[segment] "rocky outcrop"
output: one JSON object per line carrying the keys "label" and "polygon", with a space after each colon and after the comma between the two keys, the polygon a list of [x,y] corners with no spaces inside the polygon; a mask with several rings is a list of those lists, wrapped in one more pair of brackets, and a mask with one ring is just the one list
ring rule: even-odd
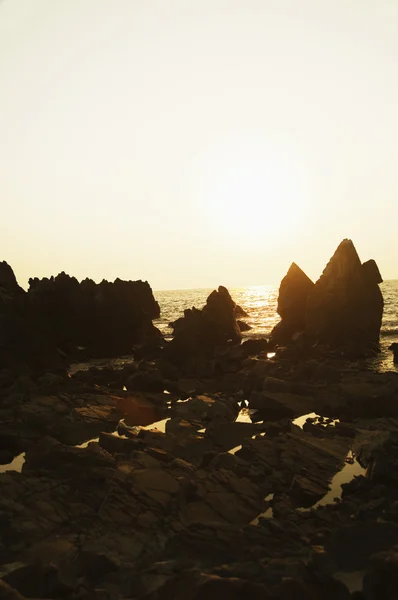
{"label": "rocky outcrop", "polygon": [[287,275],[282,281],[279,293],[278,311],[283,320],[274,328],[271,338],[274,343],[283,345],[297,338],[297,334],[304,333],[304,338],[311,345],[319,345],[333,349],[346,349],[357,355],[377,348],[379,340],[383,309],[383,297],[378,285],[382,280],[376,262],[370,260],[362,264],[351,240],[345,239],[340,244],[319,279],[315,284],[293,263]]}
{"label": "rocky outcrop", "polygon": [[306,324],[306,330],[311,339],[319,343],[334,347],[351,346],[361,349],[367,349],[378,345],[383,311],[383,297],[378,285],[382,280],[376,264],[373,260],[362,264],[351,240],[345,239],[340,244],[317,282],[307,301]]}
{"label": "rocky outcrop", "polygon": [[88,279],[80,283],[75,278],[63,273],[54,278],[30,279],[28,292],[24,291],[18,284],[12,269],[6,262],[0,262],[0,364],[8,366],[23,364],[39,369],[45,364],[49,369],[61,365],[60,356],[77,354],[82,347],[86,356],[113,356],[131,352],[134,344],[144,344],[159,340],[160,334],[151,321],[159,316],[160,310],[148,283],[140,281],[123,281],[117,278],[113,284],[103,280],[99,285]]}
{"label": "rocky outcrop", "polygon": [[80,283],[73,277],[62,273],[55,277],[29,280],[28,298],[34,318],[41,322],[56,345],[66,349],[75,349],[79,346],[84,347],[90,356],[112,356],[130,352],[134,344],[149,340],[159,334],[151,320],[159,316],[160,310],[148,283],[140,281],[125,281],[118,279],[111,283],[104,280],[98,285],[88,278]]}
{"label": "rocky outcrop", "polygon": [[216,347],[231,344],[239,344],[241,340],[241,335],[236,318],[236,305],[225,287],[219,286],[218,291],[214,290],[207,299],[206,304],[201,310],[194,307],[184,311],[184,316],[173,323],[174,331],[174,337],[167,349],[167,354],[170,360],[175,363],[183,363],[194,357],[212,357]]}
{"label": "rocky outcrop", "polygon": [[272,341],[276,344],[283,345],[291,341],[294,335],[305,330],[306,312],[307,300],[315,285],[302,270],[293,262],[286,275],[282,280],[280,286],[278,299],[277,312],[281,317],[281,321],[274,329],[272,333]]}
{"label": "rocky outcrop", "polygon": [[59,357],[40,325],[31,318],[28,295],[18,284],[12,268],[4,261],[0,263],[0,366],[5,367],[11,367],[22,364],[27,364],[34,368],[41,369],[45,365],[52,367],[59,366]]}

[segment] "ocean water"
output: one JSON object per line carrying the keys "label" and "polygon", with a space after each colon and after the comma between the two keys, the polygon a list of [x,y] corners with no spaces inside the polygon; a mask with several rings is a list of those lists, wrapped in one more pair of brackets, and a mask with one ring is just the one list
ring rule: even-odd
{"label": "ocean water", "polygon": [[[243,288],[229,288],[230,293],[235,302],[245,310],[249,316],[242,319],[252,327],[250,331],[242,333],[244,338],[263,336],[267,337],[280,319],[276,311],[278,294],[278,287],[272,286],[252,286]],[[398,342],[398,280],[385,281],[381,286],[385,304],[381,334],[381,351],[378,357],[368,365],[382,371],[389,370],[398,371],[398,365],[394,365],[392,354],[387,348],[393,341]],[[160,305],[162,315],[153,323],[167,336],[171,334],[169,323],[182,316],[184,309],[193,307],[200,308],[205,304],[206,299],[213,289],[172,290],[160,291],[153,292]]]}

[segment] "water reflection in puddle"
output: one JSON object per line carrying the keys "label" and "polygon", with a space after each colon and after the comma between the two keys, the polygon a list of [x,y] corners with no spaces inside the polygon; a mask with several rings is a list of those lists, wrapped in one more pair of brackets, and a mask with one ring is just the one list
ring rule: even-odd
{"label": "water reflection in puddle", "polygon": [[165,429],[167,421],[169,421],[171,417],[169,417],[153,423],[149,425],[141,427],[139,428],[142,429],[147,430],[151,430],[156,429],[163,433],[165,433]]}
{"label": "water reflection in puddle", "polygon": [[361,476],[366,476],[367,469],[366,469],[359,464],[351,450],[347,454],[343,468],[337,473],[335,475],[330,482],[329,487],[329,491],[315,504],[308,508],[298,508],[297,510],[304,512],[314,509],[320,506],[326,506],[334,503],[336,499],[340,500],[342,496],[342,485],[351,482],[356,477]]}
{"label": "water reflection in puddle", "polygon": [[[266,510],[258,515],[250,524],[253,525],[258,525],[261,518],[270,519],[268,518],[273,518],[273,509],[270,505]],[[264,502],[268,502],[272,501],[274,497],[274,493],[270,493],[267,497],[264,498]]]}
{"label": "water reflection in puddle", "polygon": [[239,422],[252,423],[251,415],[253,415],[258,411],[254,409],[242,408],[241,408],[235,422]]}
{"label": "water reflection in puddle", "polygon": [[24,464],[25,460],[25,453],[21,453],[13,459],[10,463],[2,465],[0,465],[0,473],[4,473],[10,471],[21,472],[23,464]]}
{"label": "water reflection in puddle", "polygon": [[323,506],[333,503],[335,498],[341,499],[342,493],[342,485],[351,482],[356,477],[361,475],[365,476],[367,470],[361,466],[354,456],[351,450],[350,452],[349,450],[344,467],[333,477],[330,483],[330,488],[326,495],[311,508],[316,508],[319,506]]}
{"label": "water reflection in puddle", "polygon": [[240,446],[237,446],[228,451],[229,453],[234,454],[242,448],[242,445],[238,445]]}
{"label": "water reflection in puddle", "polygon": [[293,420],[292,419],[292,423],[302,429],[308,418],[309,419],[314,419],[313,425],[320,424],[324,427],[327,427],[328,425],[333,426],[340,422],[339,419],[325,419],[316,413],[312,412],[307,414],[302,415]]}

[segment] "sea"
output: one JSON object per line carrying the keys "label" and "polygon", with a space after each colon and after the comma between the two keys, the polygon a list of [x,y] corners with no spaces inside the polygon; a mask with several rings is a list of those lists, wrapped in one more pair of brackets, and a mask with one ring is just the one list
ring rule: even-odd
{"label": "sea", "polygon": [[[276,311],[278,294],[278,286],[265,285],[238,288],[228,288],[233,300],[247,312],[249,316],[242,318],[252,329],[242,334],[244,338],[257,337],[262,336],[267,337],[280,319]],[[390,280],[382,283],[380,287],[382,291],[385,302],[380,342],[381,351],[377,357],[367,362],[367,366],[378,371],[398,371],[398,364],[394,364],[392,352],[388,348],[391,343],[398,342],[398,280]],[[212,288],[204,288],[200,289],[155,291],[154,295],[161,308],[161,315],[154,323],[166,337],[171,335],[170,323],[183,315],[183,310],[194,307],[199,308],[203,307],[208,296],[212,292]]]}

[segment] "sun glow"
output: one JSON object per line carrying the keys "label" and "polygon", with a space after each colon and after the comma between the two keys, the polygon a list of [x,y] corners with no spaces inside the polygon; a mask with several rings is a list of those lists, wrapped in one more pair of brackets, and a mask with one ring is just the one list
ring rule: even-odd
{"label": "sun glow", "polygon": [[273,240],[287,235],[304,220],[306,212],[306,203],[308,180],[301,161],[294,155],[294,149],[287,144],[283,152],[249,143],[220,149],[220,155],[212,158],[212,165],[206,176],[203,193],[207,214],[211,228],[224,236],[231,235],[250,244],[255,242],[258,234]]}

